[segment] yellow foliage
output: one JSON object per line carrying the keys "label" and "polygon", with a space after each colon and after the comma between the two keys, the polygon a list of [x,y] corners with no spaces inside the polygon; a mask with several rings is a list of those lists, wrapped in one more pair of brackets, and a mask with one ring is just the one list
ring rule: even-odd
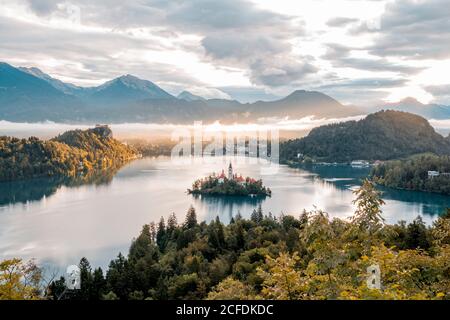
{"label": "yellow foliage", "polygon": [[33,300],[40,299],[40,296],[38,286],[41,279],[41,273],[40,271],[33,262],[23,263],[21,259],[11,259],[0,262],[0,300]]}

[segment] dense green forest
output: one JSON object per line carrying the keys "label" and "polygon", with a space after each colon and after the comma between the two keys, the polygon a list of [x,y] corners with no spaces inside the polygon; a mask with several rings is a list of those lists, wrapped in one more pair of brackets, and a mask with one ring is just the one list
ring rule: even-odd
{"label": "dense green forest", "polygon": [[[450,196],[450,156],[420,155],[404,160],[389,161],[374,167],[371,172],[372,179],[378,184],[389,187],[410,190],[425,191],[445,194]],[[436,171],[438,175],[431,177],[428,176],[428,171]]]}
{"label": "dense green forest", "polygon": [[434,131],[426,119],[416,115],[404,112],[388,110],[371,114],[359,121],[351,121],[327,125],[314,128],[305,138],[290,140],[280,145],[280,158],[282,162],[293,163],[304,161],[337,162],[349,162],[353,160],[390,160],[426,152],[431,152],[437,154],[450,154],[450,141]]}
{"label": "dense green forest", "polygon": [[[106,272],[99,268],[93,268],[85,257],[80,260],[81,278],[81,290],[65,291],[65,278],[54,281],[48,286],[38,286],[40,274],[37,267],[17,259],[6,260],[0,264],[0,299],[22,298],[31,299],[131,299],[135,300],[150,299],[450,299],[450,211],[441,216],[429,227],[419,218],[408,224],[402,222],[392,225],[385,224],[382,215],[383,202],[373,184],[366,179],[361,188],[355,191],[355,212],[350,219],[330,219],[327,213],[317,210],[303,213],[296,217],[289,215],[275,217],[270,214],[265,215],[261,209],[255,210],[249,220],[237,215],[225,226],[218,218],[208,223],[197,221],[195,209],[190,208],[184,221],[179,223],[173,213],[166,221],[162,218],[157,224],[153,223],[143,226],[141,233],[132,242],[127,256],[120,254],[110,263]],[[381,271],[381,290],[367,288],[367,266],[378,264]],[[16,280],[19,276],[29,280],[26,285]],[[16,276],[1,281],[2,276],[12,274]]]}
{"label": "dense green forest", "polygon": [[192,189],[188,189],[188,193],[192,194],[213,195],[222,195],[245,196],[253,195],[262,196],[271,196],[271,190],[263,185],[262,180],[256,180],[249,177],[244,178],[240,181],[232,179],[223,178],[223,182],[216,176],[210,176],[203,179],[196,180],[192,185]]}
{"label": "dense green forest", "polygon": [[133,149],[112,138],[112,134],[109,128],[104,127],[83,130],[69,131],[50,140],[46,141],[33,137],[26,139],[21,139],[10,137],[0,137],[0,181],[11,181],[31,178],[60,176],[73,177],[80,175],[86,175],[94,171],[107,169],[125,162],[135,157],[136,153]]}

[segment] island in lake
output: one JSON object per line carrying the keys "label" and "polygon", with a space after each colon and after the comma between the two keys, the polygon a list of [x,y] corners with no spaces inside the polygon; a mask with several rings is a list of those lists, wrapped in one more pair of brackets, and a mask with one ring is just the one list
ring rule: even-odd
{"label": "island in lake", "polygon": [[187,190],[189,194],[200,195],[215,195],[238,196],[271,196],[271,192],[270,188],[266,188],[263,184],[261,179],[257,180],[250,177],[246,177],[233,173],[233,168],[231,162],[228,168],[228,175],[225,175],[224,169],[219,175],[214,173],[207,177],[197,180],[193,183],[192,188]]}

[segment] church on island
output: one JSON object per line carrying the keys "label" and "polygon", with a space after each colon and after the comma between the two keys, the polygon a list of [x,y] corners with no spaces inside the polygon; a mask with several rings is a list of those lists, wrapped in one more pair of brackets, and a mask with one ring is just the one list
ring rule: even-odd
{"label": "church on island", "polygon": [[[242,185],[246,183],[246,180],[242,175],[241,173],[238,177],[238,175],[233,173],[233,168],[231,162],[230,163],[228,169],[228,174],[226,177],[224,170],[218,175],[218,182],[220,183],[224,183],[226,179],[235,181]],[[256,182],[256,180],[251,178],[250,179],[251,182]]]}
{"label": "church on island", "polygon": [[192,189],[188,189],[188,194],[226,195],[253,196],[271,196],[271,190],[263,186],[262,181],[249,177],[244,177],[240,174],[234,173],[232,165],[230,161],[227,174],[225,174],[225,169],[219,174],[214,173],[207,177],[195,181],[192,185]]}

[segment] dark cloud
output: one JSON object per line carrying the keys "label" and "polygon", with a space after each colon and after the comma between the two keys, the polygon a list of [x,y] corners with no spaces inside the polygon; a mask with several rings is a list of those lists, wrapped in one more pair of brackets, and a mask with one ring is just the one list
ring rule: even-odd
{"label": "dark cloud", "polygon": [[450,84],[446,84],[444,85],[435,85],[427,86],[426,89],[427,91],[436,96],[446,95],[450,95]]}
{"label": "dark cloud", "polygon": [[425,90],[433,95],[437,103],[445,104],[446,105],[450,105],[450,84],[445,84],[443,85],[433,85],[427,86],[426,85]]}
{"label": "dark cloud", "polygon": [[32,11],[34,11],[37,15],[42,16],[48,15],[56,10],[57,10],[59,1],[51,0],[28,0],[29,5]]}
{"label": "dark cloud", "polygon": [[336,17],[327,21],[327,25],[331,27],[344,27],[348,25],[359,21],[359,19],[354,18],[340,17]]}
{"label": "dark cloud", "polygon": [[351,103],[361,107],[372,107],[380,104],[383,99],[387,98],[390,88],[400,87],[406,84],[409,80],[402,78],[397,78],[393,79],[387,78],[360,78],[358,79],[343,79],[315,87],[312,89],[328,94],[339,101],[345,103]]}
{"label": "dark cloud", "polygon": [[234,30],[238,31],[256,28],[265,27],[269,25],[276,27],[282,25],[286,26],[291,18],[286,16],[258,8],[249,1],[241,0],[213,1],[215,0],[194,0],[190,1],[167,1],[167,19],[171,24],[185,28],[204,31],[211,30]]}
{"label": "dark cloud", "polygon": [[394,63],[384,58],[359,58],[351,57],[351,52],[362,49],[348,47],[337,44],[327,44],[327,51],[323,58],[330,61],[334,67],[342,68],[343,67],[371,71],[380,72],[387,71],[410,75],[419,73],[426,68],[413,67],[402,64]]}
{"label": "dark cloud", "polygon": [[372,54],[384,57],[387,56],[396,56],[406,59],[442,59],[450,57],[450,6],[448,0],[429,0],[425,1],[409,0],[398,0],[394,2],[389,2],[386,6],[384,14],[380,18],[379,25],[367,25],[367,23],[362,24],[355,32],[370,32],[376,35],[375,44],[368,48]]}
{"label": "dark cloud", "polygon": [[208,57],[221,63],[244,68],[248,70],[249,76],[253,83],[277,87],[275,86],[293,85],[309,74],[317,71],[317,68],[306,58],[300,56],[294,57],[291,53],[291,45],[282,39],[269,35],[262,35],[249,33],[239,34],[215,34],[209,35],[202,40],[202,44]]}
{"label": "dark cloud", "polygon": [[307,61],[300,61],[299,59],[279,58],[274,57],[273,59],[261,59],[256,61],[250,66],[251,70],[251,80],[255,83],[274,87],[287,85],[294,86],[309,75],[317,72],[319,69]]}
{"label": "dark cloud", "polygon": [[207,36],[202,40],[202,44],[208,55],[216,59],[222,60],[226,60],[226,59],[239,61],[246,60],[250,57],[258,57],[279,54],[290,50],[290,46],[278,39],[268,36],[255,34],[251,34],[221,33],[222,34],[212,34]]}

